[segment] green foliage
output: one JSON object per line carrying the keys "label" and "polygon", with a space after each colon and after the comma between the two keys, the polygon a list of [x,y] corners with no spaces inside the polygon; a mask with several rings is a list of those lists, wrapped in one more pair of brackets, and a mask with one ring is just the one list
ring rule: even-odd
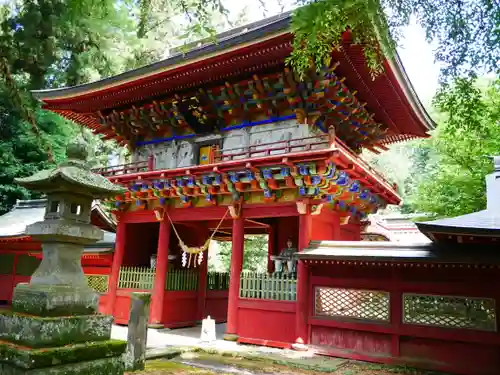
{"label": "green foliage", "polygon": [[[245,237],[243,268],[243,271],[266,272],[267,268],[268,246],[268,236],[264,235],[250,235]],[[218,257],[222,264],[225,270],[230,270],[232,242],[228,241],[224,241],[219,243],[219,250]]]}
{"label": "green foliage", "polygon": [[488,0],[381,0],[298,0],[298,5],[307,5],[295,11],[292,27],[295,34],[294,47],[289,62],[301,77],[311,67],[320,67],[328,64],[332,50],[341,50],[344,31],[349,30],[352,34],[353,42],[362,46],[367,63],[374,77],[383,70],[383,57],[392,58],[403,27],[409,24],[411,16],[415,16],[419,24],[425,29],[428,41],[436,41],[437,47],[435,54],[436,59],[443,63],[443,78],[459,76],[466,72],[481,70],[489,72],[498,72],[498,63],[500,56],[498,26],[500,22],[500,7],[497,1]]}
{"label": "green foliage", "polygon": [[485,91],[477,88],[475,78],[461,78],[442,86],[435,98],[434,105],[445,117],[444,121],[437,127],[431,139],[422,142],[421,149],[430,148],[434,150],[435,155],[430,155],[421,180],[410,203],[417,211],[430,213],[440,216],[455,216],[480,210],[486,207],[484,176],[492,171],[492,162],[489,157],[497,155],[500,149],[500,133],[498,127],[500,116],[500,81],[493,82]]}

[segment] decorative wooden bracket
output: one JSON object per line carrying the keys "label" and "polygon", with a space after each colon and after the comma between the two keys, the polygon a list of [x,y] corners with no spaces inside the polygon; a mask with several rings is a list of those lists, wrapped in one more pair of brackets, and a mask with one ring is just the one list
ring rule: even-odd
{"label": "decorative wooden bracket", "polygon": [[160,222],[164,220],[165,213],[165,209],[162,207],[157,207],[153,210],[157,221],[161,221]]}
{"label": "decorative wooden bracket", "polygon": [[321,203],[317,205],[312,205],[311,208],[311,215],[319,215],[321,212],[322,208],[324,204],[322,203]]}
{"label": "decorative wooden bracket", "polygon": [[301,214],[307,214],[308,212],[308,205],[306,202],[302,201],[296,201],[297,209],[298,213]]}
{"label": "decorative wooden bracket", "polygon": [[237,219],[240,217],[242,205],[241,199],[240,201],[234,203],[228,207],[229,211],[230,214],[233,219]]}
{"label": "decorative wooden bracket", "polygon": [[352,216],[342,216],[344,217],[340,217],[340,225],[346,225],[348,224],[351,217]]}

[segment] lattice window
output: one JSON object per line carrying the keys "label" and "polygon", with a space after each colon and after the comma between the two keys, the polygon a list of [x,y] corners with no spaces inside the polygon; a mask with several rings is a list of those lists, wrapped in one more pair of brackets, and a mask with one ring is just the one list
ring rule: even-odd
{"label": "lattice window", "polygon": [[364,320],[390,322],[390,296],[388,292],[372,290],[367,290],[321,287],[316,287],[315,294],[315,314],[318,316],[341,317],[359,319]]}
{"label": "lattice window", "polygon": [[487,331],[496,331],[496,315],[495,300],[487,298],[478,298],[455,296],[424,295],[420,294],[403,294],[403,307],[404,309],[403,322],[409,324],[425,325],[452,328],[473,329]]}
{"label": "lattice window", "polygon": [[88,284],[90,288],[92,288],[95,292],[100,293],[106,293],[108,290],[108,282],[109,276],[107,275],[85,275]]}

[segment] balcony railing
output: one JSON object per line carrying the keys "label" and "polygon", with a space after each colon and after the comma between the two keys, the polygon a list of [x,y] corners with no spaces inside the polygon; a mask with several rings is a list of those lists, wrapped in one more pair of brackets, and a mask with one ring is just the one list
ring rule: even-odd
{"label": "balcony railing", "polygon": [[[313,136],[260,144],[228,149],[213,149],[211,164],[222,164],[228,162],[281,155],[294,154],[318,150],[325,150],[329,148],[340,150],[344,160],[345,166],[355,164],[361,167],[374,176],[379,179],[381,183],[395,189],[396,186],[387,182],[386,178],[358,155],[352,152],[342,141],[337,138],[333,143],[328,134],[321,134]],[[154,156],[150,155],[147,161],[142,161],[105,168],[94,169],[93,171],[107,177],[126,175],[152,171],[156,171]]]}
{"label": "balcony railing", "polygon": [[[315,150],[326,149],[330,146],[328,135],[323,134],[315,136],[267,143],[237,148],[217,150],[215,150],[213,158],[213,163],[217,164],[229,161],[277,155]],[[114,166],[106,168],[99,168],[93,169],[93,172],[100,174],[107,177],[138,173],[156,170],[153,155],[150,156],[147,161],[143,161]]]}
{"label": "balcony railing", "polygon": [[320,135],[296,139],[287,140],[258,144],[245,147],[217,150],[215,151],[214,162],[217,163],[241,159],[247,159],[257,157],[262,157],[314,150],[329,148],[330,142],[327,134],[322,134]]}

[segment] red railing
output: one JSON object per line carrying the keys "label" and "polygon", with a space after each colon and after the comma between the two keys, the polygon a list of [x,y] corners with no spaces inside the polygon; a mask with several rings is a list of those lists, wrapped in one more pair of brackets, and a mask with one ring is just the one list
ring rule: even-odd
{"label": "red railing", "polygon": [[141,161],[133,163],[130,163],[103,168],[96,168],[92,170],[95,173],[100,174],[105,177],[121,175],[150,171],[154,170],[154,159],[153,155],[150,155],[147,161]]}
{"label": "red railing", "polygon": [[[384,183],[395,188],[395,185],[389,184],[384,176],[372,167],[358,155],[354,154],[342,141],[337,138],[332,146],[329,134],[322,134],[313,136],[260,144],[230,149],[214,149],[211,162],[216,164],[239,160],[279,155],[283,155],[309,151],[326,149],[330,147],[340,149],[347,158],[352,160],[353,164],[357,164],[370,172]],[[114,166],[113,167],[93,169],[93,171],[107,177],[131,174],[151,171],[155,170],[154,156],[150,155],[147,161],[143,161]]]}
{"label": "red railing", "polygon": [[323,149],[328,148],[330,144],[328,136],[329,135],[323,134],[316,136],[265,143],[238,148],[219,150],[215,150],[214,162],[217,163],[241,159],[249,159],[255,157],[261,157],[307,151],[318,149]]}

